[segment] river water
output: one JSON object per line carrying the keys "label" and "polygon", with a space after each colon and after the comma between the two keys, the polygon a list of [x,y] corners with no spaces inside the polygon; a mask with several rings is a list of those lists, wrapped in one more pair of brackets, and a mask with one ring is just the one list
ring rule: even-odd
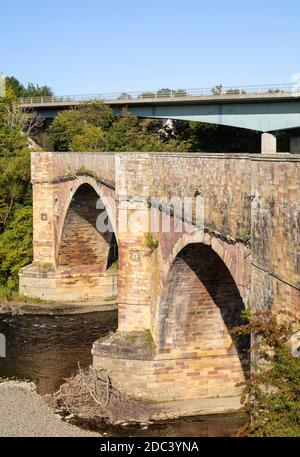
{"label": "river water", "polygon": [[[34,380],[38,386],[38,391],[42,394],[54,392],[64,382],[64,378],[71,376],[77,370],[78,362],[83,369],[92,363],[91,349],[93,342],[100,337],[117,328],[117,311],[102,312],[67,316],[0,315],[0,334],[4,334],[6,338],[6,358],[0,358],[0,377]],[[122,436],[233,436],[245,420],[237,415],[216,415],[182,419],[170,422],[153,425],[147,430],[142,430],[138,428],[109,428],[105,430],[109,435]],[[80,424],[83,428],[97,429],[97,425],[85,422]]]}

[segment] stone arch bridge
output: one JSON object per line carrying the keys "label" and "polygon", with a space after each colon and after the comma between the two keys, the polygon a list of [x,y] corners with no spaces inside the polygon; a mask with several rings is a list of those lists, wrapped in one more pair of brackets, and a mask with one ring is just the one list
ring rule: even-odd
{"label": "stone arch bridge", "polygon": [[[237,406],[239,391],[235,385],[246,377],[249,341],[234,342],[230,330],[241,322],[241,313],[247,307],[254,309],[287,309],[298,312],[300,308],[300,155],[234,155],[194,153],[75,153],[33,152],[32,157],[34,247],[34,262],[20,272],[20,293],[58,301],[116,299],[118,304],[118,332],[93,344],[94,366],[109,369],[116,384],[134,395],[160,402],[168,402],[218,398],[222,399],[219,410]],[[191,202],[191,217],[167,210],[163,204],[152,205],[152,196],[160,203],[165,199],[187,199]],[[196,201],[201,201],[202,215],[201,224],[195,224]],[[99,231],[98,220],[110,227],[110,231]],[[148,221],[157,221],[155,229]],[[164,229],[165,219],[171,225]]]}

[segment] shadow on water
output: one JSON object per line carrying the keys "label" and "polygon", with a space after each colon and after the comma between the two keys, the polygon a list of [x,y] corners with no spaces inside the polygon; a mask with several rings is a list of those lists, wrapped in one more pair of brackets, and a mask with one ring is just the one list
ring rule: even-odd
{"label": "shadow on water", "polygon": [[[6,358],[0,358],[0,377],[27,379],[33,380],[37,384],[39,393],[44,394],[55,392],[66,378],[76,372],[79,362],[82,368],[89,366],[92,362],[91,348],[94,341],[117,328],[117,311],[112,311],[76,315],[60,316],[48,316],[20,315],[12,316],[4,315],[0,316],[0,334],[4,334],[6,338]],[[246,420],[234,414],[188,418],[151,425],[147,430],[136,427],[120,428],[106,427],[95,422],[77,420],[76,424],[84,428],[97,431],[101,433],[106,432],[110,436],[126,437],[131,436],[196,436],[200,437],[209,436],[233,436]]]}
{"label": "shadow on water", "polygon": [[58,389],[64,379],[76,372],[79,362],[82,368],[89,366],[92,362],[91,350],[93,342],[110,331],[117,329],[117,316],[115,311],[63,316],[35,316],[31,315],[15,316],[0,316],[0,332],[6,336],[6,358],[0,360],[0,376],[30,379],[36,382],[38,386],[38,390],[41,394],[50,393]]}

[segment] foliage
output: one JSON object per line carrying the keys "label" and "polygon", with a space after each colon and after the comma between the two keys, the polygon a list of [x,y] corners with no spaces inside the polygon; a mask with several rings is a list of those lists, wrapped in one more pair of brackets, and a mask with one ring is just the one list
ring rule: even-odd
{"label": "foliage", "polygon": [[300,359],[292,355],[289,345],[292,336],[299,331],[300,321],[298,317],[288,312],[258,312],[253,315],[248,315],[248,322],[234,330],[235,335],[241,336],[252,334],[253,341],[252,350],[256,354],[250,377],[243,385],[243,397],[244,409],[250,419],[241,431],[240,435],[267,437],[276,436],[300,436]]}
{"label": "foliage", "polygon": [[106,104],[101,101],[91,101],[91,102],[84,104],[78,108],[81,114],[83,121],[90,125],[101,128],[101,129],[106,130],[110,127],[113,121],[113,114],[112,110],[109,105]]}
{"label": "foliage", "polygon": [[190,143],[192,151],[212,152],[235,153],[254,153],[260,151],[260,134],[257,132],[233,127],[196,122],[193,121],[189,122],[175,121],[175,135],[178,140],[185,140]]}
{"label": "foliage", "polygon": [[70,150],[73,151],[83,152],[86,151],[105,151],[105,136],[103,131],[98,127],[87,125],[83,130],[81,134],[78,134],[73,137],[70,144]]}
{"label": "foliage", "polygon": [[10,98],[1,103],[2,123],[5,130],[3,133],[2,138],[7,142],[12,134],[14,134],[14,138],[10,142],[12,150],[20,148],[17,141],[17,136],[25,147],[28,143],[27,136],[35,137],[40,131],[44,124],[44,119],[37,113],[26,110],[20,108],[19,104],[14,101],[14,99]]}
{"label": "foliage", "polygon": [[18,270],[32,261],[32,208],[27,206],[23,207],[20,207],[15,210],[13,219],[7,226],[0,236],[0,269],[1,277],[0,282],[2,285],[6,284],[12,288],[16,286],[18,279]]}
{"label": "foliage", "polygon": [[174,139],[167,141],[162,141],[157,133],[153,129],[153,121],[149,119],[140,120],[125,109],[122,112],[122,116],[116,119],[107,133],[107,146],[109,151],[136,151],[151,152],[176,151],[181,152],[189,148],[187,142],[183,141],[180,142]]}
{"label": "foliage", "polygon": [[1,191],[0,196],[0,233],[5,229],[8,223],[13,219],[16,208],[21,205],[27,206],[31,205],[30,165],[30,156],[29,151],[25,149],[17,150],[14,156],[8,156],[0,157],[0,187]]}
{"label": "foliage", "polygon": [[120,269],[119,268],[119,260],[117,259],[112,262],[112,267],[116,270]]}
{"label": "foliage", "polygon": [[158,248],[159,244],[159,241],[154,237],[152,233],[148,233],[146,234],[145,235],[146,245],[148,249],[150,249],[152,251]]}
{"label": "foliage", "polygon": [[51,148],[57,151],[66,151],[70,150],[70,145],[74,137],[79,135],[83,133],[86,125],[83,119],[79,110],[75,108],[68,110],[59,112],[49,128],[49,137]]}
{"label": "foliage", "polygon": [[60,112],[54,120],[49,129],[49,136],[51,148],[55,150],[64,151],[140,151],[148,152],[158,151],[183,151],[189,148],[187,141],[183,140],[179,142],[175,138],[168,141],[162,141],[157,133],[159,125],[151,120],[140,120],[124,109],[119,117],[114,117],[110,107],[98,101],[93,103],[83,104],[71,110]]}
{"label": "foliage", "polygon": [[19,269],[30,262],[32,254],[32,201],[30,179],[30,156],[27,137],[22,131],[22,116],[14,106],[14,100],[10,98],[0,98],[0,277],[1,295],[11,296],[12,292],[17,286]]}
{"label": "foliage", "polygon": [[6,92],[8,96],[16,98],[27,97],[49,96],[53,96],[53,92],[51,88],[45,85],[43,86],[36,85],[29,82],[26,87],[22,84],[14,77],[6,77]]}
{"label": "foliage", "polygon": [[144,329],[144,339],[146,344],[151,347],[151,346],[153,347],[155,345],[151,330],[150,329],[146,329],[145,331]]}

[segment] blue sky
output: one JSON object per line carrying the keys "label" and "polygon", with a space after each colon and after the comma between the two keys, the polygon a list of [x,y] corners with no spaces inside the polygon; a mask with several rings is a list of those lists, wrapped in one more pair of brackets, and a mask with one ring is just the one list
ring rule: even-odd
{"label": "blue sky", "polygon": [[24,83],[30,81],[51,86],[57,95],[152,89],[165,87],[178,88],[210,87],[215,84],[261,84],[290,82],[293,74],[300,72],[300,0],[277,1],[273,0],[248,1],[227,0],[196,1],[192,0],[113,1],[89,0],[80,1],[62,0],[11,0],[0,4],[1,27],[0,32],[0,72],[15,76]]}

